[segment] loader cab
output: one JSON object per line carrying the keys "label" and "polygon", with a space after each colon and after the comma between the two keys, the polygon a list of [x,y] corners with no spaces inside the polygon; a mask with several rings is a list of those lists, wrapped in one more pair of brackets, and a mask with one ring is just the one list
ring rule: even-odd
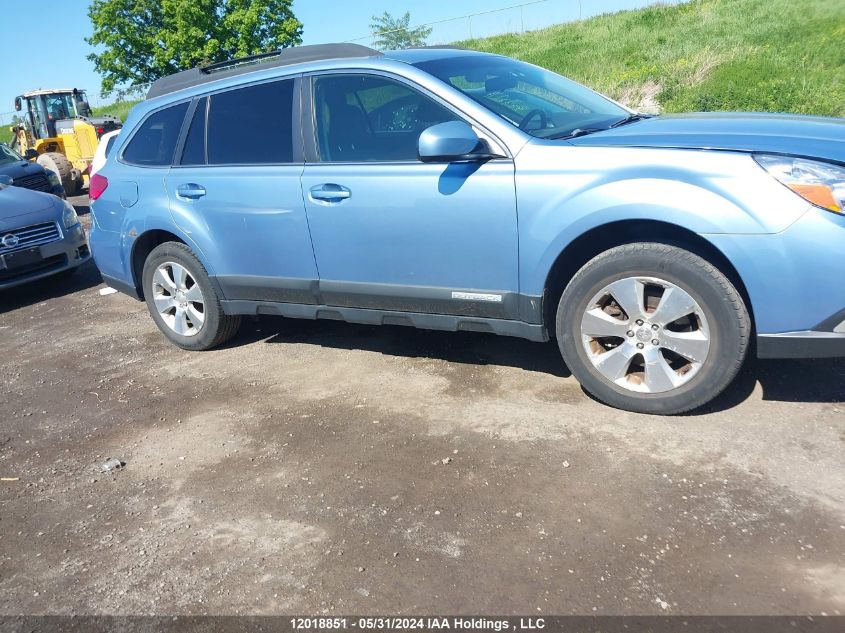
{"label": "loader cab", "polygon": [[91,111],[85,90],[74,89],[54,90],[55,91],[42,90],[34,91],[15,98],[15,109],[19,112],[24,112],[24,117],[32,134],[35,139],[52,138],[58,134],[57,122],[77,118],[91,118]]}

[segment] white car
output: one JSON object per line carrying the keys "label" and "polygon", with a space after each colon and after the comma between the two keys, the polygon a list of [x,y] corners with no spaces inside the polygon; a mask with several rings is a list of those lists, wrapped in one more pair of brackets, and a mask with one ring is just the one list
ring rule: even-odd
{"label": "white car", "polygon": [[91,166],[89,176],[92,176],[103,167],[120,130],[114,130],[103,135],[96,150]]}

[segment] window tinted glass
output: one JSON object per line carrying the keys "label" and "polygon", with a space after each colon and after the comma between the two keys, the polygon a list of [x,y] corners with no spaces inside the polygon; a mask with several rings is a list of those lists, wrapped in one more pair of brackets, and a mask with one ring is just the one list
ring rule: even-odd
{"label": "window tinted glass", "polygon": [[547,70],[515,60],[496,56],[462,55],[417,63],[416,66],[456,88],[510,123],[535,136],[546,138],[562,137],[579,128],[605,128],[627,117],[629,113],[606,98],[579,84]]}
{"label": "window tinted glass", "polygon": [[117,138],[117,135],[115,134],[108,139],[106,146],[105,152],[105,156],[108,157],[110,154],[115,142]]}
{"label": "window tinted glass", "polygon": [[134,164],[158,166],[171,164],[175,148],[183,121],[188,107],[188,103],[183,103],[156,112],[147,118],[132,138],[123,154],[124,160]]}
{"label": "window tinted glass", "polygon": [[198,104],[194,112],[188,133],[186,138],[181,161],[181,165],[203,165],[206,163],[205,130],[207,103],[207,98],[203,98]]}
{"label": "window tinted glass", "polygon": [[292,162],[292,110],[293,80],[285,80],[237,89],[211,96],[208,114],[207,149],[209,164],[259,164]]}
{"label": "window tinted glass", "polygon": [[316,117],[318,143],[322,160],[331,162],[348,161],[399,161],[418,160],[418,140],[421,132],[432,125],[447,121],[458,120],[457,116],[435,101],[402,83],[382,77],[359,75],[334,75],[316,78],[315,83]]}

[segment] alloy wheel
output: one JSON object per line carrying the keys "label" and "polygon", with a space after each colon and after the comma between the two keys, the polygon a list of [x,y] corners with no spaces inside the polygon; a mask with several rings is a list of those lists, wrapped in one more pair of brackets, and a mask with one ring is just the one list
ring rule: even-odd
{"label": "alloy wheel", "polygon": [[703,309],[687,291],[672,283],[655,277],[628,277],[614,281],[593,296],[582,315],[580,330],[582,343],[592,365],[605,379],[616,385],[631,391],[645,393],[660,393],[676,389],[688,383],[699,371],[707,359],[711,344],[710,330]]}
{"label": "alloy wheel", "polygon": [[200,287],[189,271],[183,265],[173,262],[165,262],[157,267],[152,278],[152,296],[155,307],[165,324],[175,333],[187,337],[195,336],[202,329],[205,319],[205,300]]}

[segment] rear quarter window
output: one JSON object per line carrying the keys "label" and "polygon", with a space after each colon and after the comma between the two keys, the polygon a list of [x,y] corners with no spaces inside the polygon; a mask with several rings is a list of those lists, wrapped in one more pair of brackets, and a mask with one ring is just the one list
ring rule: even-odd
{"label": "rear quarter window", "polygon": [[127,147],[123,153],[123,160],[129,163],[146,166],[169,166],[172,162],[176,146],[184,119],[188,108],[188,103],[186,102],[157,111],[147,117],[130,140]]}

